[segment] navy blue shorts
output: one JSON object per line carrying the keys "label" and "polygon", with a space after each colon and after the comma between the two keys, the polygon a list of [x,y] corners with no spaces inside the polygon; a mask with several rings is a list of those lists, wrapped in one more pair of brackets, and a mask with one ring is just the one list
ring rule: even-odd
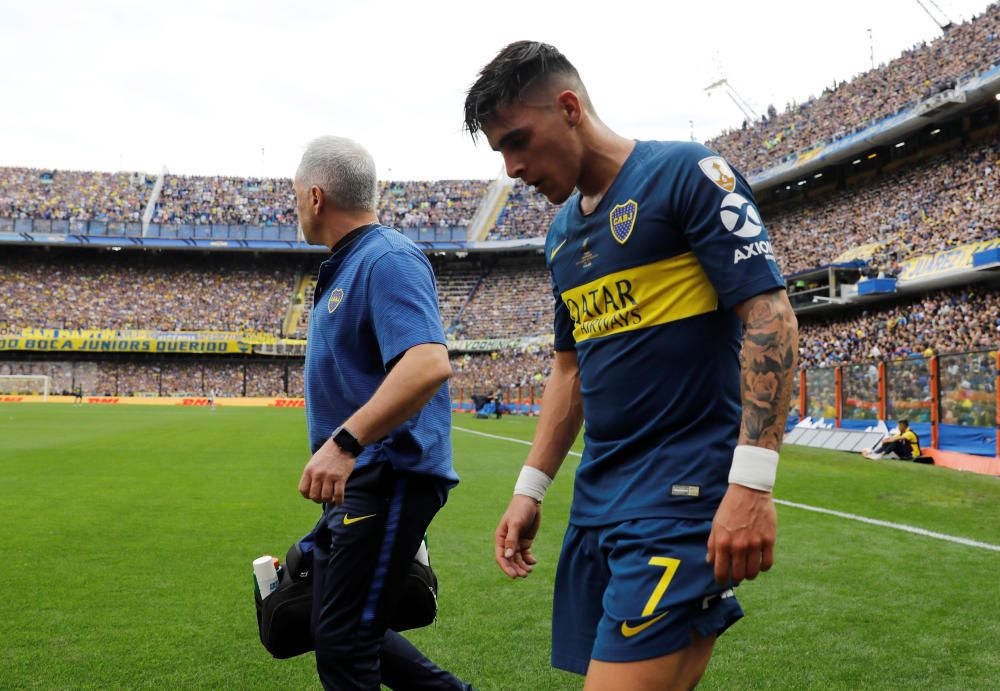
{"label": "navy blue shorts", "polygon": [[691,644],[693,630],[704,636],[720,634],[744,615],[731,588],[723,588],[714,581],[713,566],[705,561],[711,521],[658,518],[633,520],[609,526],[593,527],[568,526],[559,560],[555,584],[552,635],[552,666],[585,675],[590,659],[612,662],[628,662],[655,658],[680,650]]}
{"label": "navy blue shorts", "polygon": [[341,691],[379,689],[380,683],[394,689],[451,690],[468,688],[463,682],[435,665],[397,633],[386,628],[403,594],[403,579],[429,525],[447,495],[447,485],[440,478],[397,472],[386,462],[357,467],[347,482],[343,506],[325,505],[323,518],[315,535],[313,621],[317,668],[324,688]]}

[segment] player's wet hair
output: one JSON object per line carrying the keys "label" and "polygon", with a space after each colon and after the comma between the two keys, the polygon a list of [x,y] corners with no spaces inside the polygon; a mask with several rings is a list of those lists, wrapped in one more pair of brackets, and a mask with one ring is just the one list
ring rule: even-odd
{"label": "player's wet hair", "polygon": [[517,41],[503,48],[495,58],[481,70],[476,81],[468,90],[465,102],[465,128],[473,138],[495,114],[497,110],[517,100],[528,86],[536,85],[557,75],[569,78],[576,83],[582,100],[587,103],[587,96],[577,70],[563,54],[552,45],[535,41]]}

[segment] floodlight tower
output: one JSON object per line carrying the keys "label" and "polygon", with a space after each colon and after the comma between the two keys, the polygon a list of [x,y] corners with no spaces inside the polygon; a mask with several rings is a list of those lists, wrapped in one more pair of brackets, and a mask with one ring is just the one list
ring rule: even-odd
{"label": "floodlight tower", "polygon": [[704,90],[710,96],[715,90],[722,90],[741,111],[745,116],[748,121],[754,121],[760,118],[750,105],[728,81],[724,76],[718,80],[707,86]]}
{"label": "floodlight tower", "polygon": [[926,0],[929,4],[935,8],[940,16],[935,16],[927,6],[923,0],[914,0],[934,23],[945,33],[955,24],[944,10],[933,0]]}

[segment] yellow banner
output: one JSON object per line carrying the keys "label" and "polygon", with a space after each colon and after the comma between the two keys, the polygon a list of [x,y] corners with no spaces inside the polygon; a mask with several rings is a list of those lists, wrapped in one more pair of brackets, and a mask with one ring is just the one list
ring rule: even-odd
{"label": "yellow banner", "polygon": [[823,151],[825,147],[821,146],[800,154],[797,156],[796,161],[797,164],[801,164],[806,162],[810,160]]}
{"label": "yellow banner", "polygon": [[280,340],[271,335],[213,331],[193,332],[138,330],[50,329],[25,328],[18,333],[0,335],[0,350],[22,350],[60,352],[109,352],[231,354],[250,353],[255,345],[276,343]]}
{"label": "yellow banner", "polygon": [[836,257],[833,263],[844,263],[856,260],[861,260],[866,261],[872,258],[877,250],[886,244],[885,242],[875,242],[851,248]]}
{"label": "yellow banner", "polygon": [[1000,237],[991,240],[983,241],[960,246],[953,249],[918,256],[907,260],[902,263],[901,271],[898,277],[901,280],[911,280],[930,277],[943,273],[959,269],[971,269],[973,265],[973,255],[979,252],[1000,247]]}

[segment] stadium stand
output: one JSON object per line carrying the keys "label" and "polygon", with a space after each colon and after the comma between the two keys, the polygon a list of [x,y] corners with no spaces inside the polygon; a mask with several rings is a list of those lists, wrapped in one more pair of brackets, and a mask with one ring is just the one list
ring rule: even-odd
{"label": "stadium stand", "polygon": [[[251,179],[227,177],[195,177],[170,175],[166,178],[154,221],[166,223],[223,223],[269,225],[297,224],[295,200],[290,179]],[[485,191],[486,183],[482,181],[380,181],[379,215],[384,223],[401,229],[427,227],[463,227],[467,225]]]}
{"label": "stadium stand", "polygon": [[724,133],[710,140],[707,145],[725,156],[745,174],[752,175],[805,150],[845,137],[916,103],[1000,62],[1000,4],[993,3],[980,15],[967,22],[953,26],[942,36],[928,43],[920,43],[893,60],[846,81],[840,82],[824,90],[822,94],[801,104],[791,104],[780,114],[772,105],[758,122],[745,122],[742,128]]}
{"label": "stadium stand", "polygon": [[[301,381],[302,362],[281,362],[244,359],[239,361],[180,358],[168,358],[115,361],[102,361],[97,363],[94,386],[89,392],[111,396],[136,396],[261,397],[285,396],[296,390],[295,382],[289,382],[289,369],[297,370]],[[301,384],[297,389],[301,396]]]}
{"label": "stadium stand", "polygon": [[155,178],[141,174],[43,170],[13,167],[0,169],[0,218],[15,219],[88,220],[140,222],[148,194]]}
{"label": "stadium stand", "polygon": [[890,267],[909,257],[1000,236],[1000,208],[994,201],[1000,193],[997,173],[1000,168],[1000,135],[995,131],[987,141],[968,145],[911,166],[904,167],[870,181],[864,180],[821,201],[817,200],[768,215],[763,210],[765,224],[784,272],[789,274],[830,263],[847,250],[870,243],[882,243],[876,263]]}
{"label": "stadium stand", "polygon": [[[275,335],[294,286],[297,263],[293,258],[182,254],[159,256],[142,253],[78,253],[34,250],[6,251],[0,261],[4,279],[0,283],[0,327],[9,332],[26,327],[73,329],[85,328],[260,331]],[[1000,332],[1000,293],[991,285],[951,289],[833,316],[802,317],[801,366],[816,367],[878,359],[904,358],[923,354],[994,349]],[[542,256],[535,254],[484,267],[478,260],[436,260],[443,322],[453,338],[482,339],[542,336],[551,332],[552,295]],[[10,368],[0,374],[49,374],[57,391],[76,380],[90,381],[93,375],[81,373],[79,364],[48,362],[35,364],[30,372]],[[225,391],[231,377],[221,374],[218,383],[193,379],[189,371],[162,369],[168,388],[205,394],[216,388]],[[130,382],[126,390],[144,392],[165,388],[142,365],[133,363],[119,370],[117,376]],[[538,371],[533,360],[529,371],[506,370],[511,381],[523,382]],[[289,392],[287,384],[261,383],[259,390]],[[101,374],[95,389],[107,389],[107,374]],[[463,306],[462,319],[453,323]]]}
{"label": "stadium stand", "polygon": [[[139,222],[157,176],[138,173],[109,173],[18,168],[0,168],[0,219],[55,219]],[[229,224],[259,226],[297,226],[296,204],[291,180],[287,178],[244,178],[224,176],[194,176],[166,175],[152,219],[153,223],[190,225]],[[466,227],[486,190],[487,182],[476,180],[440,181],[380,181],[379,215],[383,222],[401,229],[429,227]]]}
{"label": "stadium stand", "polygon": [[472,258],[457,261],[433,261],[436,278],[439,307],[441,314],[442,324],[447,333],[452,331],[452,327],[466,306],[473,293],[481,283],[484,271],[480,262]]}
{"label": "stadium stand", "polygon": [[[548,348],[538,347],[525,347],[516,349],[482,354],[462,354],[454,356],[451,361],[454,375],[450,383],[453,397],[461,395],[466,399],[474,393],[488,393],[499,387],[509,391],[522,387],[525,396],[529,387],[537,387],[536,395],[540,395],[540,387],[551,370],[551,352]],[[508,393],[508,401],[512,398]]]}
{"label": "stadium stand", "polygon": [[308,333],[308,326],[309,318],[313,304],[316,282],[315,278],[310,278],[305,284],[302,293],[302,299],[303,307],[295,329],[290,335],[296,338],[305,338]]}
{"label": "stadium stand", "polygon": [[478,180],[445,180],[430,182],[426,181],[384,182],[380,184],[380,196],[379,217],[383,223],[401,229],[428,227],[467,227],[486,191],[488,182]]}
{"label": "stadium stand", "polygon": [[188,176],[166,175],[152,221],[160,223],[203,224],[219,223],[248,224],[265,226],[276,225],[297,225],[297,214],[294,193],[289,179],[255,178],[243,178],[216,176]]}
{"label": "stadium stand", "polygon": [[519,180],[514,183],[506,204],[499,214],[493,229],[488,233],[487,240],[506,240],[544,236],[559,207],[553,205],[543,196]]}
{"label": "stadium stand", "polygon": [[452,330],[456,337],[473,339],[533,336],[551,332],[553,301],[548,275],[541,257],[536,255],[535,261],[519,260],[512,264],[500,264],[489,269],[469,301],[462,319]]}
{"label": "stadium stand", "polygon": [[[992,98],[989,106],[928,125],[904,149],[881,150],[873,161],[830,160],[816,184],[763,186],[754,192],[786,276],[832,263],[851,253],[856,259],[837,280],[896,275],[912,257],[1000,236],[997,172],[1000,161],[1000,110]],[[0,335],[28,327],[237,331],[305,337],[315,272],[324,253],[155,252],[5,247],[0,257]],[[983,429],[996,423],[996,352],[1000,331],[1000,284],[991,277],[975,287],[928,285],[921,293],[887,294],[861,305],[826,304],[801,314],[800,366],[808,370],[808,413],[828,416],[834,408],[834,366],[844,375],[845,415],[869,419],[880,366],[891,371],[891,405],[921,424],[930,422],[930,357],[938,355],[941,423]],[[552,353],[544,340],[550,334],[553,299],[543,257],[535,250],[510,251],[454,244],[461,235],[430,233],[428,241],[449,241],[448,254],[425,246],[436,273],[442,322],[453,350],[453,399],[503,390],[506,402],[539,398]],[[805,148],[847,136],[999,62],[1000,3],[972,21],[950,28],[946,35],[783,113],[771,108],[762,120],[708,142],[746,172],[753,173],[780,163]],[[302,356],[278,357],[264,349],[221,356],[112,353],[63,355],[15,350],[0,355],[0,374],[46,374],[57,392],[78,386],[96,395],[302,396]],[[0,235],[35,232],[9,223],[14,218],[63,223],[79,220],[124,223],[134,232],[158,178],[146,175],[0,168]],[[215,237],[215,224],[272,227],[294,236],[295,206],[290,180],[166,175],[152,222],[175,225],[176,237]],[[380,182],[380,219],[419,240],[425,229],[465,229],[488,189],[485,181]],[[495,241],[542,237],[558,208],[517,180],[486,238]],[[811,309],[808,277],[800,306]]]}
{"label": "stadium stand", "polygon": [[8,330],[27,327],[73,329],[86,328],[131,329],[208,330],[277,333],[294,287],[295,268],[302,260],[278,255],[254,257],[248,254],[217,254],[126,252],[75,253],[71,251],[7,248],[0,254],[0,328]]}
{"label": "stadium stand", "polygon": [[994,350],[1000,342],[1000,294],[995,286],[952,289],[933,293],[898,303],[833,317],[800,317],[800,366],[808,368],[883,359],[895,359],[926,356],[947,352]]}

